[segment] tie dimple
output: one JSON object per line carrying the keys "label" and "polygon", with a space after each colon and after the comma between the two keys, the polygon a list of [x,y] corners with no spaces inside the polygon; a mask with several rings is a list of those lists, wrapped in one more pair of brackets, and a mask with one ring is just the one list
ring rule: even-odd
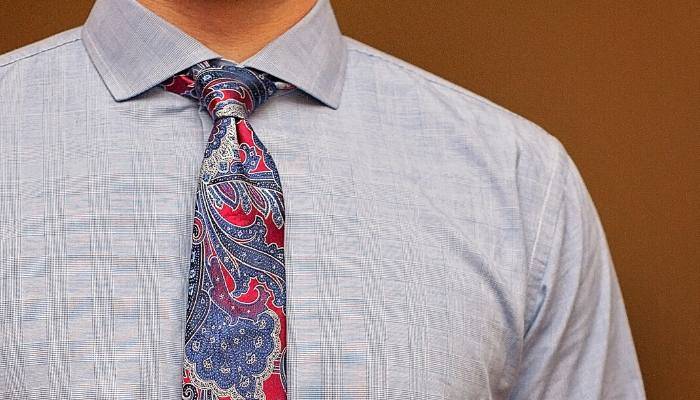
{"label": "tie dimple", "polygon": [[213,119],[228,117],[246,118],[259,106],[275,93],[277,89],[276,85],[266,74],[249,69],[216,60],[200,63],[192,68],[192,77],[195,82],[194,94]]}

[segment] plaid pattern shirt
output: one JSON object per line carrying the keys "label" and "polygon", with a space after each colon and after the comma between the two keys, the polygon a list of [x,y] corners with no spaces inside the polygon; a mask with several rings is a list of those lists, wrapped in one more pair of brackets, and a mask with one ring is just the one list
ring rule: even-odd
{"label": "plaid pattern shirt", "polygon": [[[320,0],[306,17],[243,64],[272,74],[299,88],[262,105],[250,120],[277,163],[285,193],[289,398],[294,399],[639,399],[645,396],[620,292],[600,221],[576,167],[558,141],[534,124],[458,86],[340,34],[328,0]],[[197,173],[212,120],[190,100],[156,87],[166,78],[200,61],[220,56],[132,0],[97,0],[85,25],[0,56],[0,397],[7,399],[179,399],[186,288]]]}

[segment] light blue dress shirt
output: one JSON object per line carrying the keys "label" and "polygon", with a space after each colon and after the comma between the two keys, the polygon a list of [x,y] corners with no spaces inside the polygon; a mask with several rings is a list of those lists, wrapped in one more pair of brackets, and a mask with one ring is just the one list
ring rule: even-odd
{"label": "light blue dress shirt", "polygon": [[[454,84],[340,34],[328,0],[320,0],[301,21],[244,63],[298,86],[299,90],[272,99],[255,111],[250,121],[278,164],[287,207],[286,240],[289,399],[643,399],[644,391],[626,314],[603,231],[592,202],[576,168],[560,143],[538,126]],[[159,82],[195,63],[220,56],[132,0],[97,0],[85,25],[0,56],[0,396],[4,399],[179,399],[188,265],[197,175],[212,120],[193,101],[156,87]]]}

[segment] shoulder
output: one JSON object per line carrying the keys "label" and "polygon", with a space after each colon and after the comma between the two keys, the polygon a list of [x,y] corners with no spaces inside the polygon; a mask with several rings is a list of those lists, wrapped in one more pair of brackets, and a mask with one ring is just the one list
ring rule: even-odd
{"label": "shoulder", "polygon": [[[407,102],[418,102],[405,107],[421,112],[421,125],[417,130],[401,131],[403,135],[431,135],[431,145],[438,145],[439,162],[449,166],[453,175],[468,177],[470,182],[477,182],[480,188],[488,188],[488,207],[496,207],[500,210],[516,210],[526,247],[526,257],[530,259],[543,240],[543,231],[550,229],[563,200],[567,181],[570,177],[573,164],[566,150],[560,141],[539,125],[469,90],[411,64],[348,37],[348,68],[358,81],[373,79],[372,86],[384,96],[399,96],[389,111],[400,109]],[[422,149],[417,149],[416,154],[423,154]],[[424,142],[414,139],[415,144]]]}
{"label": "shoulder", "polygon": [[0,69],[5,68],[19,61],[29,58],[35,57],[47,52],[52,52],[61,51],[61,47],[75,43],[80,41],[80,28],[76,27],[59,33],[41,40],[11,51],[7,53],[0,55]]}
{"label": "shoulder", "polygon": [[11,89],[12,85],[16,85],[20,84],[19,80],[12,79],[8,79],[8,75],[12,74],[13,71],[22,71],[22,77],[26,78],[27,74],[37,73],[49,69],[56,68],[60,65],[65,65],[65,61],[70,61],[71,58],[80,57],[84,55],[83,47],[80,42],[80,27],[76,27],[0,55],[0,86],[5,90]]}
{"label": "shoulder", "polygon": [[417,101],[425,114],[431,114],[440,119],[440,124],[450,126],[449,133],[483,150],[480,155],[486,158],[510,164],[499,166],[511,169],[528,169],[530,173],[542,178],[552,177],[552,172],[565,164],[567,156],[566,151],[558,139],[537,124],[484,97],[421,68],[349,37],[345,37],[347,45],[349,69],[360,71],[362,80],[372,76],[376,85],[383,87],[383,92],[401,93],[407,91],[411,91],[411,96],[403,101]]}

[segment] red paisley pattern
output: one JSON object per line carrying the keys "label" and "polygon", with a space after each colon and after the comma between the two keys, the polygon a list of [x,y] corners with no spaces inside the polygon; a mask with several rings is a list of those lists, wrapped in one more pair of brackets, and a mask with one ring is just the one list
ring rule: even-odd
{"label": "red paisley pattern", "polygon": [[284,205],[280,179],[272,157],[258,138],[246,118],[256,107],[281,90],[292,90],[293,86],[272,79],[269,75],[220,60],[213,60],[200,63],[162,83],[161,87],[171,92],[197,99],[215,121],[205,153],[197,192],[189,279],[183,378],[183,399],[212,400],[264,399],[271,400],[286,399],[286,301],[284,255]]}

